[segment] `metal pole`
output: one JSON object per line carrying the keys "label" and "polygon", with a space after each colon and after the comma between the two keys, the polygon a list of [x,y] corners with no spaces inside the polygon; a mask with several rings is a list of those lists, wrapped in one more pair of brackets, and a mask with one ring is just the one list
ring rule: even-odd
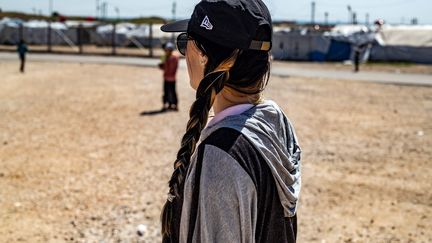
{"label": "metal pole", "polygon": [[[176,19],[176,11],[177,5],[175,0],[173,1],[172,10],[172,21],[175,21]],[[175,36],[174,32],[173,34],[172,32],[171,38],[171,42],[174,42]]]}
{"label": "metal pole", "polygon": [[24,40],[24,36],[23,31],[24,28],[23,23],[20,23],[19,26],[19,38],[18,42],[21,42],[19,41]]}
{"label": "metal pole", "polygon": [[53,0],[49,0],[49,15],[52,16],[53,8]]}
{"label": "metal pole", "polygon": [[116,23],[113,24],[112,39],[112,55],[116,55]]}
{"label": "metal pole", "polygon": [[348,21],[349,24],[352,24],[352,9],[350,5],[347,6],[349,16]]}
{"label": "metal pole", "polygon": [[326,25],[330,24],[328,22],[329,13],[327,12],[325,12],[325,25]]}
{"label": "metal pole", "polygon": [[52,20],[53,4],[53,0],[49,0],[49,14],[48,27],[47,38],[48,52],[51,52],[52,50],[52,35],[51,24]]}
{"label": "metal pole", "polygon": [[311,6],[312,4],[311,8],[312,6],[311,13],[311,23],[314,24],[315,24],[315,14],[316,2],[314,1],[312,1]]}
{"label": "metal pole", "polygon": [[98,19],[99,17],[100,4],[100,0],[96,0],[96,13],[95,18]]}
{"label": "metal pole", "polygon": [[78,25],[77,34],[77,38],[79,49],[79,54],[82,54],[83,53],[82,38],[82,28],[83,28],[82,24],[80,24]]}
{"label": "metal pole", "polygon": [[149,56],[152,57],[153,57],[153,23],[150,23],[149,26]]}
{"label": "metal pole", "polygon": [[176,10],[177,4],[176,6],[176,1],[173,1],[172,10],[173,21],[175,21],[176,17]]}
{"label": "metal pole", "polygon": [[48,27],[47,38],[48,52],[51,52],[52,50],[51,35],[52,37],[51,22],[51,17],[48,22]]}

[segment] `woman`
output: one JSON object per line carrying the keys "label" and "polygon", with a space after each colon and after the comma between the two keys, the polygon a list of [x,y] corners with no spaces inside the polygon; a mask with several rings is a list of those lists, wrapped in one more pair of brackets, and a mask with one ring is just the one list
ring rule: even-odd
{"label": "woman", "polygon": [[[177,37],[177,48],[186,58],[191,85],[196,91],[196,99],[190,110],[190,118],[174,166],[174,171],[169,182],[169,195],[162,214],[162,226],[163,242],[296,242],[296,210],[300,187],[300,149],[292,125],[275,102],[263,100],[262,92],[266,85],[269,77],[272,30],[271,18],[267,8],[261,0],[214,0],[200,2],[195,8],[190,20],[186,20],[164,25],[161,29],[167,32],[185,32]],[[207,124],[209,111],[212,107],[215,117]]]}

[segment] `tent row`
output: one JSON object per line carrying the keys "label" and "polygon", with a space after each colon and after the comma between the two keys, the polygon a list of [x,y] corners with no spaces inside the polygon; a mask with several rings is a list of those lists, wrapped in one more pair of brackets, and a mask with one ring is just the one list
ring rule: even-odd
{"label": "tent row", "polygon": [[[284,60],[319,61],[340,61],[351,60],[355,52],[360,52],[362,61],[399,61],[421,63],[432,63],[432,26],[396,26],[386,25],[371,28],[361,25],[338,25],[327,32],[317,32],[304,29],[285,29],[275,27],[274,32],[272,53],[275,59]],[[36,20],[24,22],[19,19],[3,18],[0,22],[0,44],[6,44],[13,45],[18,43],[21,37],[29,44],[44,45],[48,44],[49,28],[51,32],[51,45],[67,45],[94,44],[100,46],[136,46],[141,48],[148,47],[158,47],[176,37],[171,34],[160,31],[160,24],[146,25],[138,25],[129,23],[109,24],[94,22],[87,22],[67,21],[63,23],[58,22],[50,23]]]}
{"label": "tent row", "polygon": [[355,52],[359,50],[363,61],[369,60],[374,61],[396,61],[432,64],[432,26],[395,26],[385,25],[378,28],[369,28],[365,26],[357,25],[339,25],[334,27],[331,31],[325,33],[313,32],[309,32],[306,30],[276,29],[274,35],[273,54],[275,59],[286,60],[317,61],[340,61],[351,60]]}
{"label": "tent row", "polygon": [[113,43],[117,46],[159,47],[164,43],[172,39],[172,35],[160,31],[160,24],[146,25],[139,25],[128,23],[120,23],[115,25],[92,22],[87,22],[67,21],[64,23],[57,22],[49,23],[45,21],[39,21],[35,20],[24,22],[18,19],[3,18],[0,22],[0,44],[14,45],[18,43],[21,37],[29,44],[40,45],[45,45],[48,43],[49,29],[51,29],[51,43],[54,45],[73,45],[84,44],[107,45],[112,45]]}

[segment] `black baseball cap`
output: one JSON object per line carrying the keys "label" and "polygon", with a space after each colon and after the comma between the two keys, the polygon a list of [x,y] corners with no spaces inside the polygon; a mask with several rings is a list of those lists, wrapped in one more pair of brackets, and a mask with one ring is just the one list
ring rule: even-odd
{"label": "black baseball cap", "polygon": [[[246,50],[255,50],[270,51],[272,44],[272,22],[270,14],[266,6],[262,0],[203,0],[196,5],[190,19],[183,20],[163,25],[160,29],[165,32],[182,32],[193,33],[220,45],[232,48],[236,48]],[[259,38],[257,36],[257,30],[264,27],[264,37],[261,30]]]}

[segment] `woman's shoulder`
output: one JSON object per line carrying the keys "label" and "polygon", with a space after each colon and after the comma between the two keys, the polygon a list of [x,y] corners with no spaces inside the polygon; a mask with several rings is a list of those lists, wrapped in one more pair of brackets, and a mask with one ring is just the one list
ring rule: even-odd
{"label": "woman's shoulder", "polygon": [[214,146],[226,152],[230,152],[228,151],[234,146],[235,146],[238,139],[242,134],[237,130],[232,128],[226,127],[221,127],[213,131],[200,143],[200,147],[203,149],[206,145],[209,145]]}
{"label": "woman's shoulder", "polygon": [[[198,160],[202,161],[204,160],[213,163],[217,163],[225,158],[232,162],[229,167],[236,167],[240,166],[244,172],[248,174],[256,186],[257,182],[257,178],[262,177],[263,170],[267,170],[262,162],[264,160],[262,156],[246,135],[236,129],[226,127],[222,127],[211,133],[198,147]],[[207,155],[211,154],[211,156]]]}

